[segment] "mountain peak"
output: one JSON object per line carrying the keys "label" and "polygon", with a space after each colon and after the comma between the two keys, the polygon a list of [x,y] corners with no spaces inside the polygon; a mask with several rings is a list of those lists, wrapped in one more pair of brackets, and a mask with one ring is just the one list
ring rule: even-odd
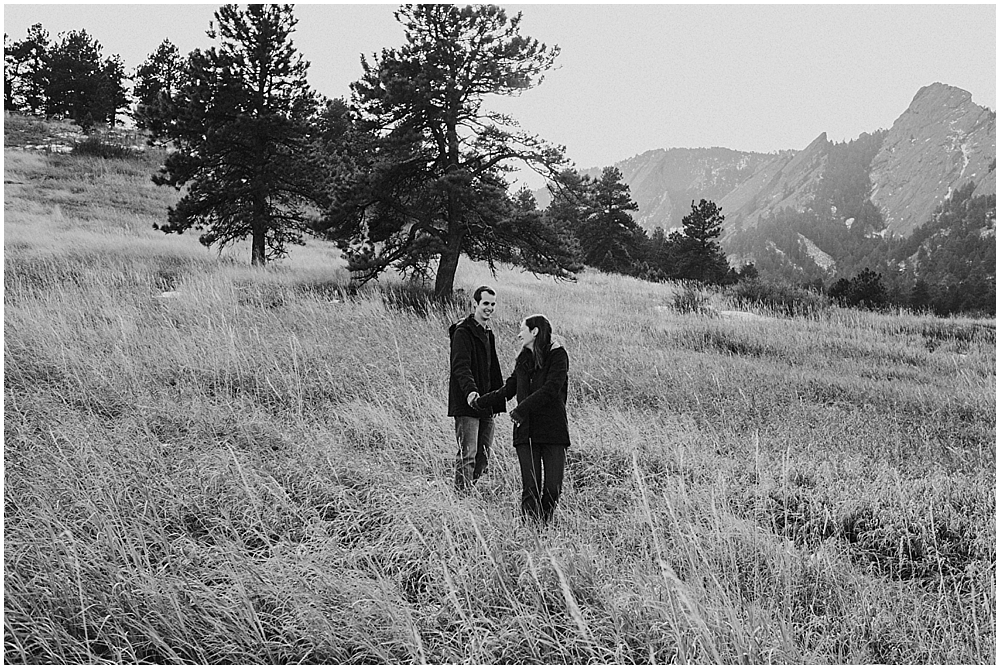
{"label": "mountain peak", "polygon": [[827,133],[824,131],[806,147],[805,151],[809,151],[817,148],[824,147],[829,144]]}
{"label": "mountain peak", "polygon": [[960,88],[937,82],[921,88],[916,94],[910,104],[909,111],[921,108],[928,108],[939,109],[943,107],[948,108],[955,108],[972,101],[971,93]]}
{"label": "mountain peak", "polygon": [[871,166],[872,202],[885,213],[885,221],[890,233],[906,237],[919,225],[927,221],[934,210],[952,191],[971,181],[982,188],[982,193],[995,192],[995,175],[992,167],[996,154],[995,113],[973,102],[971,94],[963,89],[935,82],[919,90],[907,110],[895,121]]}

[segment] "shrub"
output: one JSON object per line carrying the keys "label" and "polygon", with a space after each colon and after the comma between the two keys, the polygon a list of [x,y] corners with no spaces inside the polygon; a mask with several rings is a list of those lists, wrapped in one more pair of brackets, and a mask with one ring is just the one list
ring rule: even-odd
{"label": "shrub", "polygon": [[789,316],[814,315],[829,307],[829,301],[822,295],[809,289],[785,283],[770,282],[757,278],[742,281],[727,289],[727,295],[737,308],[763,308]]}
{"label": "shrub", "polygon": [[829,294],[831,298],[836,300],[845,306],[872,309],[878,309],[887,305],[888,301],[886,290],[882,282],[882,275],[866,268],[850,280],[843,278],[839,279],[830,289]]}
{"label": "shrub", "polygon": [[309,279],[298,281],[293,285],[297,292],[303,295],[313,296],[328,301],[341,302],[346,300],[351,293],[348,280],[344,279],[327,279]]}
{"label": "shrub", "polygon": [[925,517],[911,509],[903,510],[890,504],[868,502],[842,516],[840,533],[851,547],[850,556],[861,564],[870,564],[877,572],[899,579],[929,579],[966,576],[975,565],[984,561],[987,556],[980,555],[975,544],[975,533],[963,516],[954,514],[949,507],[939,507],[936,514]]}
{"label": "shrub", "polygon": [[108,159],[125,159],[135,157],[139,152],[129,147],[114,143],[105,141],[102,137],[95,135],[90,135],[75,145],[72,151],[73,155],[79,155],[90,156]]}
{"label": "shrub", "polygon": [[951,341],[961,345],[967,345],[975,341],[980,340],[992,345],[996,343],[996,336],[995,325],[975,322],[963,323],[935,319],[922,323],[920,327],[920,333],[924,338],[927,349],[932,351],[943,343]]}
{"label": "shrub", "polygon": [[409,312],[425,318],[434,313],[447,314],[465,307],[469,303],[463,292],[459,291],[441,299],[435,295],[432,289],[413,282],[409,283],[385,287],[380,290],[381,299],[387,307],[396,311]]}
{"label": "shrub", "polygon": [[680,284],[681,290],[673,295],[673,305],[675,310],[682,313],[698,313],[700,314],[712,312],[709,302],[709,294],[698,282],[692,281],[685,281]]}

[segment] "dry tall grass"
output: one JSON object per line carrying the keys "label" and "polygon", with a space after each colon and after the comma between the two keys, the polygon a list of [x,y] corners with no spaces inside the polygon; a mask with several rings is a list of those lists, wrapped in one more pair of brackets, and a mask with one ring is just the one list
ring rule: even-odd
{"label": "dry tall grass", "polygon": [[569,285],[506,270],[496,278],[465,262],[458,282],[469,289],[486,280],[499,288],[497,322],[503,365],[509,371],[518,319],[537,310],[549,314],[571,351],[571,449],[566,488],[553,528],[523,527],[516,516],[517,473],[508,433],[499,431],[491,471],[473,496],[459,498],[449,488],[454,447],[446,411],[447,323],[461,314],[457,307],[406,308],[391,283],[348,298],[345,272],[329,248],[313,243],[267,271],[256,271],[201,249],[192,237],[163,237],[150,229],[174,195],[148,183],[149,163],[7,153],[4,258],[5,663],[661,663],[991,663],[995,658],[995,331],[991,323],[833,310],[811,319],[733,320],[672,312],[672,287],[589,273]]}

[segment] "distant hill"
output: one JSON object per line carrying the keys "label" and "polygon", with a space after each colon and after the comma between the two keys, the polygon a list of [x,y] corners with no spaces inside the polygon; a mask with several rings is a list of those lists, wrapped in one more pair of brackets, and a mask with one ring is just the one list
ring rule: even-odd
{"label": "distant hill", "polygon": [[[690,211],[691,202],[704,198],[717,202],[764,170],[766,166],[782,156],[791,157],[795,152],[789,151],[778,154],[746,152],[717,147],[704,149],[675,148],[651,150],[614,165],[621,171],[625,183],[629,184],[632,196],[640,208],[633,217],[639,225],[648,231],[661,227],[667,229],[680,226],[680,219]],[[551,196],[545,188],[534,193],[540,207],[547,206]],[[595,178],[599,177],[603,167],[580,170],[581,174]]]}
{"label": "distant hill", "polygon": [[[919,90],[910,105],[888,131],[880,130],[861,137],[878,137],[881,141],[869,164],[854,166],[867,172],[872,187],[867,197],[879,208],[890,235],[906,236],[925,221],[950,193],[972,180],[976,185],[975,195],[996,193],[996,112],[973,103],[969,92],[937,82]],[[787,208],[803,212],[816,204],[815,196],[828,167],[833,144],[822,131],[805,149],[766,154],[719,148],[676,148],[651,150],[616,164],[639,207],[635,220],[645,229],[678,227],[692,200],[703,198],[715,200],[726,214],[727,230],[752,226],[763,216]],[[539,206],[547,205],[548,193],[538,192]],[[600,174],[600,166],[580,171],[593,176]]]}
{"label": "distant hill", "polygon": [[[972,183],[971,197],[996,194],[996,112],[975,104],[967,91],[936,82],[919,90],[910,104],[888,130],[878,129],[847,142],[831,142],[823,131],[805,149],[762,154],[724,148],[651,150],[616,164],[639,207],[634,218],[645,230],[678,228],[692,201],[704,198],[717,202],[726,217],[722,241],[733,262],[753,261],[778,270],[784,261],[795,278],[822,278],[853,271],[866,262],[877,264],[888,256],[875,251],[879,239],[905,239],[931,218],[950,195]],[[789,259],[796,254],[812,260],[813,267],[803,267]],[[548,192],[537,193],[540,206],[547,204]],[[596,176],[600,167],[581,171]],[[985,227],[995,226],[995,214]],[[805,234],[804,228],[814,228],[814,234]],[[784,253],[786,261],[775,260]]]}

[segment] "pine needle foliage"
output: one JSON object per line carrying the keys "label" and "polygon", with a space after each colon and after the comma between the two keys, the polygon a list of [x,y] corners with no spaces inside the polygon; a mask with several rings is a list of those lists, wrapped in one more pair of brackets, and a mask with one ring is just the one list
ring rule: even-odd
{"label": "pine needle foliage", "polygon": [[563,150],[521,130],[513,118],[484,109],[484,100],[491,95],[513,96],[539,84],[560,51],[521,34],[521,14],[510,17],[497,5],[460,6],[437,4],[402,6],[395,14],[404,31],[405,45],[362,59],[363,77],[352,85],[353,101],[370,141],[353,146],[361,165],[347,186],[339,188],[322,227],[339,242],[359,277],[368,282],[391,268],[415,276],[432,278],[439,298],[453,291],[458,262],[462,254],[495,268],[497,263],[514,263],[567,279],[579,265],[569,258],[565,237],[543,217],[525,211],[511,200],[504,176],[512,170],[512,160],[552,177],[566,164]]}
{"label": "pine needle foliage", "polygon": [[190,229],[204,230],[199,239],[203,245],[222,248],[250,237],[252,264],[263,265],[270,259],[282,257],[289,245],[301,244],[303,232],[308,229],[308,208],[315,204],[317,176],[308,157],[310,122],[317,108],[317,99],[306,80],[308,64],[295,49],[291,37],[297,21],[290,5],[221,6],[207,35],[218,43],[207,51],[195,50],[188,57],[182,85],[172,98],[163,97],[156,108],[144,108],[145,125],[172,141],[177,150],[169,155],[154,181],[185,192],[177,204],[169,209],[168,221],[155,227],[167,233],[182,233]]}

